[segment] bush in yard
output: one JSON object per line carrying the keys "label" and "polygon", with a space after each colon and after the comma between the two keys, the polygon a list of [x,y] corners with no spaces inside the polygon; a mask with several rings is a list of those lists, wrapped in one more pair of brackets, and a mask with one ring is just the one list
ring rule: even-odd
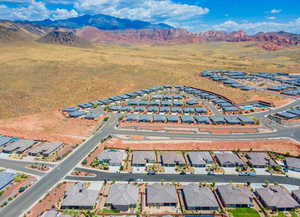
{"label": "bush in yard", "polygon": [[87,160],[85,160],[87,159],[83,160],[82,164],[85,165],[87,164]]}
{"label": "bush in yard", "polygon": [[20,187],[18,191],[20,193],[24,192],[26,189],[26,187]]}

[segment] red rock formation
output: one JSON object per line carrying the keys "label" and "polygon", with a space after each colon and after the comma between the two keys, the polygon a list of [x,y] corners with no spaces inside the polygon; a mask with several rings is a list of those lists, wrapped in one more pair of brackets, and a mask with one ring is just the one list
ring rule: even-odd
{"label": "red rock formation", "polygon": [[282,32],[274,33],[259,33],[251,36],[242,31],[238,31],[229,33],[222,31],[210,31],[197,34],[189,32],[183,29],[154,29],[132,30],[103,31],[93,27],[85,27],[77,30],[77,35],[83,39],[95,42],[121,43],[130,44],[134,43],[167,44],[199,43],[203,42],[218,41],[238,42],[247,41],[252,41],[263,42],[258,44],[258,46],[270,51],[282,49],[286,47],[295,46],[300,45],[300,35]]}
{"label": "red rock formation", "polygon": [[169,43],[198,43],[202,42],[202,38],[196,34],[190,33],[183,29],[154,29],[132,30],[125,30],[107,31],[103,31],[93,27],[85,27],[78,30],[77,33],[78,36],[86,40],[89,40],[95,42],[103,42],[134,43],[150,43],[154,44]]}

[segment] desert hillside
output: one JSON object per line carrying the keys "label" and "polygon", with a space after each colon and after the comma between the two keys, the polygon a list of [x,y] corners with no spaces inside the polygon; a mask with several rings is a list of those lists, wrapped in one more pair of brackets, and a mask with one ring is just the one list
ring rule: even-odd
{"label": "desert hillside", "polygon": [[274,98],[274,96],[255,92],[242,93],[231,88],[221,86],[216,88],[216,83],[197,76],[199,71],[213,69],[226,69],[253,72],[283,72],[300,73],[300,48],[269,52],[257,47],[254,42],[242,42],[238,43],[222,42],[214,42],[196,45],[196,44],[164,46],[137,45],[133,46],[109,45],[99,45],[89,48],[71,47],[31,42],[20,42],[18,43],[0,43],[0,62],[1,68],[0,73],[1,77],[0,92],[0,119],[56,109],[92,100],[100,99],[104,97],[120,94],[130,91],[162,84],[178,84],[189,85],[214,91],[225,95],[239,102],[262,96],[266,98]]}

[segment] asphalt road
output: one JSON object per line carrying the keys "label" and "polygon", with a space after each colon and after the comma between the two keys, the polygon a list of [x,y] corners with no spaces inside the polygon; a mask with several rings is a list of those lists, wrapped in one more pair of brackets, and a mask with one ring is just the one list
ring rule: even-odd
{"label": "asphalt road", "polygon": [[[205,134],[177,133],[153,132],[122,130],[117,130],[113,127],[117,124],[116,120],[118,116],[113,114],[109,121],[107,121],[101,129],[84,143],[61,163],[51,171],[45,175],[31,188],[9,204],[8,206],[0,210],[0,216],[11,217],[17,217],[21,215],[61,180],[91,151],[103,139],[110,135],[117,134],[168,137],[177,139],[181,138],[203,140],[246,140],[265,139],[285,137],[289,137],[300,141],[300,127],[290,128],[278,128],[276,132],[269,133],[249,134],[242,134],[220,135]],[[114,179],[127,181],[133,178],[135,179],[140,178],[146,181],[160,181],[163,179],[167,181],[186,182],[186,181],[193,182],[253,182],[253,183],[269,181],[284,184],[300,185],[300,180],[286,177],[272,176],[241,177],[239,176],[227,176],[187,175],[165,174],[150,176],[143,174],[134,174],[104,173],[98,172],[96,178],[83,177],[81,178],[68,176],[68,179],[77,180],[85,180],[90,181],[97,180]],[[299,100],[285,107],[271,111],[257,114],[256,116],[259,117],[264,118],[265,115],[284,110],[290,106],[294,106],[299,105]],[[8,162],[0,161],[0,167],[3,163],[3,167],[14,168],[18,170],[24,171],[24,165],[22,169],[20,164],[16,163],[9,164]]]}
{"label": "asphalt road", "polygon": [[300,135],[300,127],[296,127],[294,128],[283,128],[275,132],[265,133],[247,133],[225,134],[227,135],[221,134],[204,134],[182,133],[177,133],[156,131],[143,131],[127,130],[123,129],[121,130],[117,129],[113,129],[112,132],[113,134],[124,135],[134,135],[149,136],[168,137],[176,139],[177,138],[193,139],[202,140],[242,140],[240,139],[247,140],[270,139],[288,137],[296,139],[299,139]]}
{"label": "asphalt road", "polygon": [[115,126],[116,122],[114,121],[108,121],[101,130],[88,140],[84,143],[60,164],[56,167],[50,172],[41,178],[39,182],[38,182],[27,191],[22,194],[7,206],[0,211],[0,216],[11,217],[17,217],[21,215],[28,209],[45,194],[69,173],[89,152],[93,150],[96,145],[100,143],[101,140],[107,137],[110,133],[111,129]]}
{"label": "asphalt road", "polygon": [[152,175],[133,173],[135,174],[125,173],[113,173],[97,171],[92,169],[76,168],[77,170],[86,172],[90,172],[96,174],[96,177],[85,177],[71,176],[67,176],[66,179],[70,180],[93,181],[115,180],[118,181],[129,181],[133,179],[141,179],[147,182],[158,182],[162,181],[175,182],[207,182],[230,183],[230,182],[237,183],[245,183],[249,182],[254,183],[263,183],[267,181],[270,183],[274,183],[287,184],[293,185],[300,186],[300,182],[299,179],[282,176],[261,175],[253,176],[224,175],[211,175],[189,174],[184,175],[174,174],[160,174]]}
{"label": "asphalt road", "polygon": [[26,162],[10,160],[0,159],[0,167],[11,169],[22,172],[38,176],[42,176],[46,174],[45,173],[40,171],[35,170],[27,168],[26,167],[31,165],[34,163],[30,162]]}

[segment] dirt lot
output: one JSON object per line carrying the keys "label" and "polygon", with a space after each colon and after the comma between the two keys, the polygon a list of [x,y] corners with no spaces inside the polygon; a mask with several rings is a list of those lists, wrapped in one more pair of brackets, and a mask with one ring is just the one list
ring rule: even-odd
{"label": "dirt lot", "polygon": [[47,210],[49,210],[59,202],[60,198],[62,198],[64,194],[65,189],[73,183],[64,183],[62,184],[61,184],[57,187],[56,187],[47,194],[45,198],[44,198],[38,203],[34,206],[26,216],[27,217],[36,217],[40,216],[40,214]]}
{"label": "dirt lot", "polygon": [[202,150],[217,151],[224,150],[257,151],[265,151],[276,152],[284,154],[288,153],[292,155],[298,156],[300,153],[300,144],[288,139],[259,140],[251,141],[244,140],[242,141],[214,141],[192,142],[174,142],[166,141],[160,142],[152,141],[154,142],[145,141],[141,141],[131,142],[123,141],[119,139],[114,138],[105,142],[105,146],[109,148],[127,149],[129,148],[132,150],[185,150]]}
{"label": "dirt lot", "polygon": [[299,73],[299,49],[287,49],[271,52],[260,49],[252,42],[231,43],[227,42],[211,43],[157,46],[141,45],[116,45],[100,44],[90,49],[38,43],[4,43],[0,45],[1,60],[0,58],[2,85],[0,91],[0,118],[14,117],[48,111],[74,105],[85,102],[126,93],[144,88],[167,84],[174,85],[181,84],[210,90],[231,98],[238,103],[248,101],[255,94],[267,100],[275,100],[279,98],[269,93],[251,91],[242,92],[229,87],[224,87],[199,76],[199,72],[207,70],[229,70],[251,72],[279,72]]}
{"label": "dirt lot", "polygon": [[8,119],[4,120],[0,120],[0,134],[9,136],[18,137],[29,139],[41,140],[52,141],[60,141],[66,144],[76,144],[80,143],[88,137],[92,131],[99,121],[88,120],[80,119],[74,119],[68,118],[58,111],[54,111],[52,112],[40,113],[32,115],[23,116],[16,118]]}

